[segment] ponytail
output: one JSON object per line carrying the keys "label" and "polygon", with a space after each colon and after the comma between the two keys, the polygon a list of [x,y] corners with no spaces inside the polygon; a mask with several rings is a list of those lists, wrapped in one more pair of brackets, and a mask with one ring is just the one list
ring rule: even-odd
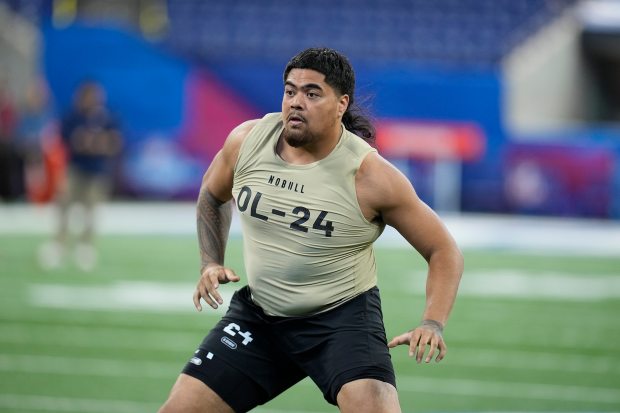
{"label": "ponytail", "polygon": [[358,136],[370,144],[374,144],[376,137],[376,130],[373,124],[360,107],[355,104],[349,106],[346,112],[343,114],[342,121],[346,129]]}

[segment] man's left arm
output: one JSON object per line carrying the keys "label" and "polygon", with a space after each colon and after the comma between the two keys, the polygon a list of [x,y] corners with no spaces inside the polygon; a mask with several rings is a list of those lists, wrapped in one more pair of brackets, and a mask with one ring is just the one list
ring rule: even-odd
{"label": "man's left arm", "polygon": [[436,354],[436,361],[442,360],[445,356],[447,348],[443,338],[443,329],[446,324],[455,300],[463,268],[463,257],[455,241],[437,214],[420,199],[408,179],[394,167],[376,154],[365,161],[366,167],[367,184],[364,193],[373,193],[368,198],[384,223],[393,227],[424,257],[428,264],[428,272],[426,286],[426,303],[420,324],[413,329],[394,338],[388,343],[389,347],[405,344],[409,345],[409,354],[416,357],[417,362],[429,362]]}
{"label": "man's left arm", "polygon": [[406,211],[398,212],[399,208],[395,211],[396,216],[389,215],[386,219],[386,223],[398,230],[420,253],[428,263],[428,272],[426,284],[426,303],[420,324],[412,330],[396,337],[390,341],[389,346],[394,347],[400,344],[409,344],[409,356],[415,356],[418,363],[423,360],[428,363],[436,354],[436,362],[440,361],[444,358],[447,351],[447,347],[443,338],[443,329],[446,324],[455,300],[463,268],[463,258],[454,240],[436,214],[425,204],[420,199],[410,201],[413,205],[409,205]]}

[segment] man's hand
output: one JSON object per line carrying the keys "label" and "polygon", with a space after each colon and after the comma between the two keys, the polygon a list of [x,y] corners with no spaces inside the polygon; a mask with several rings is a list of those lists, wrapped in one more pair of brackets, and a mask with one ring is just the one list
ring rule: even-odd
{"label": "man's hand", "polygon": [[202,311],[202,306],[200,302],[201,298],[214,309],[218,309],[218,304],[223,304],[223,300],[217,289],[220,284],[224,284],[230,282],[238,282],[241,278],[235,274],[233,270],[224,267],[220,265],[209,265],[202,273],[193,296],[193,301],[195,306],[198,311]]}
{"label": "man's hand", "polygon": [[436,358],[436,362],[441,361],[445,356],[447,352],[447,347],[442,336],[443,327],[439,322],[432,320],[424,320],[418,327],[413,330],[395,337],[388,343],[388,347],[392,348],[398,345],[409,344],[409,356],[415,356],[418,363],[420,363],[426,351],[427,345],[429,350],[425,360],[426,364],[431,361],[436,351],[439,350]]}

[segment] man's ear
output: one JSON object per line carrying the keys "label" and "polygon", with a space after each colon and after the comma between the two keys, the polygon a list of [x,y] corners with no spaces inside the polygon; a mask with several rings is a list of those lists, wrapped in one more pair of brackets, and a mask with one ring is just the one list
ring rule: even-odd
{"label": "man's ear", "polygon": [[346,111],[349,105],[349,95],[347,94],[343,94],[339,99],[338,112],[340,117],[342,117]]}

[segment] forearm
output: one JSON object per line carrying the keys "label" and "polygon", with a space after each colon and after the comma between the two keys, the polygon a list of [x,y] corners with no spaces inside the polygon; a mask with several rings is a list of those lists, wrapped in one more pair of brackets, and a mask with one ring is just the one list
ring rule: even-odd
{"label": "forearm", "polygon": [[463,270],[463,260],[462,256],[458,250],[448,250],[444,252],[438,252],[432,255],[429,260],[429,268],[426,286],[426,306],[423,315],[423,320],[433,320],[441,324],[442,328],[446,324],[455,300],[460,280]]}
{"label": "forearm", "polygon": [[230,228],[232,216],[232,201],[224,202],[224,203],[216,199],[203,185],[200,191],[197,204],[197,230],[201,261],[201,274],[208,265],[213,264],[223,265],[224,261],[226,245]]}

